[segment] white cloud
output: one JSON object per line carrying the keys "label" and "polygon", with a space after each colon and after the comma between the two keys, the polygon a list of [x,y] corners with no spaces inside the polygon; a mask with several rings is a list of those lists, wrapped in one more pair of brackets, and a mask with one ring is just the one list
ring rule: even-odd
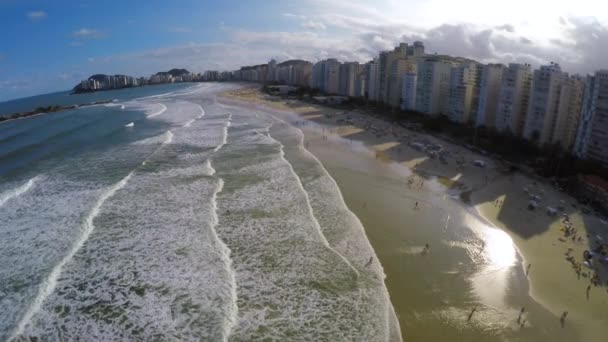
{"label": "white cloud", "polygon": [[35,21],[44,19],[47,15],[46,12],[42,11],[32,11],[27,13],[27,16],[30,20]]}
{"label": "white cloud", "polygon": [[326,27],[323,23],[318,21],[308,20],[302,24],[302,27],[313,30],[325,30],[326,28]]}
{"label": "white cloud", "polygon": [[94,29],[84,28],[82,28],[72,33],[72,36],[78,39],[98,39],[105,38],[106,34],[98,30]]}

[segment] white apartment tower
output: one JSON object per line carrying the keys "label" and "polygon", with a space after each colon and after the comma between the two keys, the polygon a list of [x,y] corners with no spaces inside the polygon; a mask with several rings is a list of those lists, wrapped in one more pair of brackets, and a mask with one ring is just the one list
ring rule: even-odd
{"label": "white apartment tower", "polygon": [[530,64],[519,64],[511,63],[504,71],[498,101],[498,106],[496,115],[495,126],[497,130],[502,132],[509,131],[517,136],[522,136],[526,118],[529,102],[530,89],[532,80],[532,70]]}
{"label": "white apartment tower", "polygon": [[551,143],[559,143],[562,148],[567,151],[571,151],[575,141],[578,125],[580,118],[584,93],[584,82],[581,76],[573,75],[571,76],[565,76],[562,84],[558,106],[557,117],[554,122],[552,139]]}
{"label": "white apartment tower", "polygon": [[435,57],[430,57],[419,60],[418,65],[416,88],[416,98],[415,102],[416,110],[420,112],[432,115],[443,114],[447,114],[449,87],[452,63]]}
{"label": "white apartment tower", "polygon": [[608,70],[601,70],[596,72],[594,76],[588,76],[585,82],[585,90],[582,107],[583,107],[574,150],[575,154],[582,158],[596,160],[602,163],[604,167],[608,167]]}
{"label": "white apartment tower", "polygon": [[452,67],[450,73],[450,79],[447,114],[449,119],[454,122],[467,123],[471,118],[472,107],[474,95],[474,91],[476,90],[477,68],[476,63],[465,63],[463,65]]}
{"label": "white apartment tower", "polygon": [[367,64],[366,73],[366,78],[367,96],[370,101],[377,101],[380,99],[379,95],[380,73],[380,69],[379,58],[375,58],[375,59]]}
{"label": "white apartment tower", "polygon": [[406,73],[403,79],[402,91],[402,95],[401,110],[408,110],[412,111],[416,110],[416,98],[417,76],[417,72],[410,72]]}
{"label": "white apartment tower", "polygon": [[479,91],[479,98],[477,111],[475,121],[476,126],[494,127],[498,104],[498,100],[503,74],[505,67],[500,64],[489,64],[482,67]]}
{"label": "white apartment tower", "polygon": [[561,70],[558,64],[552,63],[549,65],[545,65],[534,71],[530,95],[528,110],[523,134],[525,138],[532,141],[539,146],[553,141],[554,130],[558,115],[560,94],[565,75]]}

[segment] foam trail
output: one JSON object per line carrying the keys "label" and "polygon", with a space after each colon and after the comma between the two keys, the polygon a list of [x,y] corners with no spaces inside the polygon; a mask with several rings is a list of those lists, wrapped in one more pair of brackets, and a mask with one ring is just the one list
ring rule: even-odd
{"label": "foam trail", "polygon": [[125,105],[124,104],[120,106],[122,111],[123,110],[125,109]]}
{"label": "foam trail", "polygon": [[182,126],[184,127],[190,127],[193,122],[197,120],[195,119],[193,119],[187,122],[187,123]]}
{"label": "foam trail", "polygon": [[[314,225],[322,241],[323,245],[344,261],[352,270],[358,278],[360,275],[359,271],[351,264],[349,260],[332,247],[331,246],[323,233],[320,225],[317,219],[314,214],[310,200],[307,192],[304,187],[300,178],[295,171],[292,165],[285,157],[284,146],[282,143],[275,139],[268,133],[268,137],[280,145],[280,155],[284,162],[288,165],[291,172],[297,181],[298,186],[304,195],[308,211]],[[268,127],[268,131],[272,125],[272,124]]]}
{"label": "foam trail", "polygon": [[151,118],[162,114],[163,113],[167,110],[167,108],[164,104],[160,104],[162,107],[163,108],[159,111],[152,114],[146,116],[147,118]]}
{"label": "foam trail", "polygon": [[232,114],[230,113],[226,122],[226,124],[224,128],[223,138],[221,144],[217,146],[214,150],[214,152],[217,152],[218,151],[227,143],[228,129],[231,125]]}
{"label": "foam trail", "polygon": [[28,191],[34,184],[37,180],[38,180],[39,176],[36,176],[36,177],[29,179],[26,183],[19,187],[18,188],[9,190],[1,194],[0,195],[0,207],[1,207],[7,202],[11,199],[19,196]]}
{"label": "foam trail", "polygon": [[105,190],[101,195],[87,216],[82,226],[82,233],[69,251],[52,270],[45,282],[41,283],[38,294],[29,308],[17,325],[16,329],[8,340],[12,340],[23,334],[25,328],[32,318],[40,309],[45,299],[54,291],[63,268],[74,256],[86,242],[95,228],[94,223],[94,219],[98,216],[103,204],[119,190],[124,187],[132,176],[135,171],[131,171],[128,175]]}
{"label": "foam trail", "polygon": [[199,109],[200,109],[201,113],[197,118],[198,119],[200,119],[204,117],[205,116],[205,112],[201,105],[198,105]]}
{"label": "foam trail", "polygon": [[126,125],[124,126],[127,127],[134,127],[134,122],[132,122]]}
{"label": "foam trail", "polygon": [[142,97],[134,99],[136,100],[145,99],[156,98],[165,97],[170,95],[174,93],[172,92],[168,92],[170,93],[166,93],[157,95]]}
{"label": "foam trail", "polygon": [[[225,243],[221,240],[217,234],[216,228],[219,223],[217,199],[218,194],[223,191],[224,182],[223,179],[218,177],[218,185],[212,196],[212,215],[211,232],[213,237],[216,241],[220,248],[220,257],[229,276],[231,301],[229,306],[225,315],[226,320],[222,326],[223,330],[223,341],[228,341],[230,334],[238,319],[237,291],[236,274],[232,266],[231,251]],[[207,160],[211,175],[215,175],[216,171],[209,160]]]}
{"label": "foam trail", "polygon": [[167,137],[163,143],[163,145],[170,144],[173,140],[174,135],[173,134],[170,130],[166,132]]}

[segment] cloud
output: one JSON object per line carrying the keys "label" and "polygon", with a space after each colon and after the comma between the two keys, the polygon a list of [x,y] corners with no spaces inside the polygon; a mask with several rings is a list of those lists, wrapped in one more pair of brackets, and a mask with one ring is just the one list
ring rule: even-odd
{"label": "cloud", "polygon": [[505,25],[496,26],[495,28],[498,30],[502,30],[507,32],[514,33],[515,31],[515,27],[513,25],[509,24],[503,24]]}
{"label": "cloud", "polygon": [[282,16],[289,19],[293,19],[297,20],[301,22],[301,27],[302,27],[309,30],[324,30],[326,29],[326,25],[321,21],[317,20],[313,20],[304,15],[295,14],[291,13],[282,13]]}
{"label": "cloud", "polygon": [[95,29],[82,28],[78,30],[73,32],[71,35],[77,39],[85,40],[92,39],[101,39],[106,37],[106,34],[100,31]]}
{"label": "cloud", "polygon": [[192,32],[192,29],[187,27],[170,27],[168,30],[169,32],[174,33],[188,33]]}
{"label": "cloud", "polygon": [[31,11],[26,14],[29,19],[33,21],[36,21],[44,19],[47,15],[46,12],[42,11]]}
{"label": "cloud", "polygon": [[302,24],[302,27],[313,30],[325,30],[326,28],[326,26],[322,23],[317,21],[309,20]]}

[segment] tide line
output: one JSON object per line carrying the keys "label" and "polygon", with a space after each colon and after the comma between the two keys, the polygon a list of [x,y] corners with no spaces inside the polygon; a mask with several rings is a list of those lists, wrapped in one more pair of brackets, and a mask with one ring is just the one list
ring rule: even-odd
{"label": "tide line", "polygon": [[12,340],[22,335],[27,325],[33,317],[41,308],[44,301],[56,288],[58,279],[61,274],[63,268],[74,256],[86,242],[95,228],[94,224],[94,220],[99,214],[100,210],[105,202],[115,194],[119,190],[124,187],[132,176],[135,171],[131,171],[129,174],[118,182],[109,187],[102,193],[82,224],[82,233],[78,239],[74,244],[69,251],[52,270],[46,280],[40,286],[38,294],[29,308],[17,325],[17,327],[9,339]]}
{"label": "tide line", "polygon": [[34,184],[38,180],[39,176],[37,176],[30,179],[24,184],[19,187],[7,191],[1,194],[0,195],[0,207],[2,207],[5,203],[14,198],[18,197],[26,192],[31,189]]}

